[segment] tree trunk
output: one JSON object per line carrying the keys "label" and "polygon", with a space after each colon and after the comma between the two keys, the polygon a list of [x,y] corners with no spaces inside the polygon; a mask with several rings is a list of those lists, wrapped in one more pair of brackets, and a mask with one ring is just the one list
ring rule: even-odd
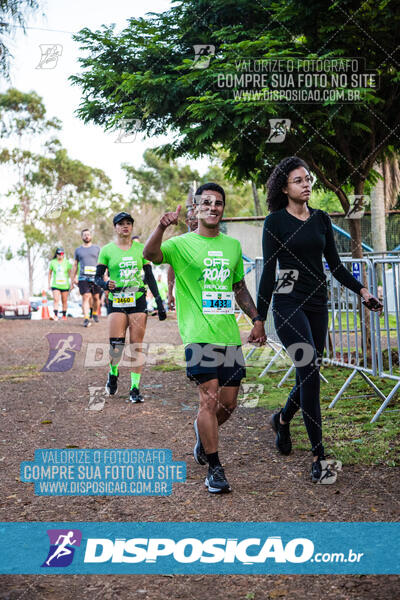
{"label": "tree trunk", "polygon": [[[371,191],[371,222],[372,244],[375,252],[386,252],[387,248],[386,243],[386,233],[385,210],[385,187],[383,179],[379,179],[377,183]],[[379,165],[375,165],[374,169],[378,171],[382,176],[382,167]]]}
{"label": "tree trunk", "polygon": [[362,258],[363,256],[362,244],[361,225],[361,219],[348,219],[351,238],[351,247],[352,257],[357,258]]}
{"label": "tree trunk", "polygon": [[257,188],[253,180],[251,182],[253,197],[254,201],[255,213],[256,216],[260,216],[262,214],[261,210],[261,206],[258,193]]}
{"label": "tree trunk", "polygon": [[33,263],[30,246],[27,246],[27,253],[28,269],[29,289],[29,296],[33,296]]}
{"label": "tree trunk", "polygon": [[[351,249],[353,258],[363,258],[361,223],[362,219],[349,219],[349,226],[351,237]],[[371,335],[369,315],[369,311],[365,309],[365,321],[364,319],[365,332],[363,329],[363,319],[361,301],[361,297],[358,302],[358,310],[360,318],[361,332],[361,350],[360,354],[362,355],[362,350],[364,342],[369,360],[371,360]],[[362,283],[364,287],[368,289],[369,287],[368,279],[365,265],[364,264],[361,270],[362,276]],[[355,190],[355,194],[359,195],[361,191]],[[364,334],[365,336],[365,342],[364,339]]]}

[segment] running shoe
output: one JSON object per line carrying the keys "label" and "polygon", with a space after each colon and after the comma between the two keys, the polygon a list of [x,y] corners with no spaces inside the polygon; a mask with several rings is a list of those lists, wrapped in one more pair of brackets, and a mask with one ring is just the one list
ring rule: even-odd
{"label": "running shoe", "polygon": [[336,482],[337,478],[337,472],[332,470],[328,462],[324,457],[319,457],[317,461],[313,461],[311,471],[311,478],[313,483],[324,484],[332,484]]}
{"label": "running shoe", "polygon": [[142,395],[140,394],[139,389],[134,387],[130,391],[130,402],[135,403],[143,403],[144,401],[144,399]]}
{"label": "running shoe", "polygon": [[62,318],[63,321],[67,321],[67,317],[63,315]]}
{"label": "running shoe", "polygon": [[85,327],[89,327],[91,324],[89,319],[87,318],[85,318],[84,321],[83,326]]}
{"label": "running shoe", "polygon": [[205,484],[208,489],[209,493],[227,493],[231,491],[231,488],[225,476],[223,466],[219,465],[213,468],[209,467],[207,476],[205,480]]}
{"label": "running shoe", "polygon": [[284,425],[280,423],[280,417],[282,410],[282,408],[279,412],[272,415],[269,420],[271,426],[273,430],[276,434],[275,444],[279,452],[285,455],[290,455],[292,448],[292,444],[290,434],[290,428],[289,423],[284,424]]}
{"label": "running shoe", "polygon": [[93,320],[95,323],[99,323],[99,319],[98,315],[93,315]]}
{"label": "running shoe", "polygon": [[207,463],[207,458],[199,435],[197,423],[197,419],[196,418],[193,425],[196,437],[196,443],[193,450],[194,458],[197,463],[201,465],[206,465]]}
{"label": "running shoe", "polygon": [[105,388],[105,392],[109,395],[115,395],[117,391],[118,387],[118,375],[114,375],[110,373],[108,375],[108,379]]}

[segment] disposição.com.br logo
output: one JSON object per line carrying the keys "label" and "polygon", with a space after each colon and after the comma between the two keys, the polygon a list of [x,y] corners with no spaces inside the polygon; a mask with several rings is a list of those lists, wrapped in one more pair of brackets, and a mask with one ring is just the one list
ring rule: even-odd
{"label": "disposi\u00e7\u00e3o.com.br logo", "polygon": [[41,567],[53,567],[57,568],[70,566],[74,558],[75,548],[80,546],[82,538],[82,531],[75,529],[51,529],[46,531],[48,536],[49,536],[50,546],[47,557]]}

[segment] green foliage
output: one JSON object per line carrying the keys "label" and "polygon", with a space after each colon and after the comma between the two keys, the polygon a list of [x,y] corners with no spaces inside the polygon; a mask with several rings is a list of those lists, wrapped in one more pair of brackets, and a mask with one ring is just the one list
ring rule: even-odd
{"label": "green foliage", "polygon": [[213,162],[204,175],[200,176],[198,172],[187,165],[181,165],[178,161],[168,160],[159,156],[155,151],[149,149],[143,154],[144,165],[139,169],[127,164],[122,165],[127,177],[127,183],[131,184],[130,207],[132,211],[141,211],[146,204],[154,207],[157,221],[159,213],[163,211],[175,210],[178,204],[185,206],[189,191],[195,181],[197,186],[210,181],[219,183],[225,190],[227,202],[226,203],[225,216],[250,216],[254,214],[254,206],[252,192],[250,184],[239,185],[234,181],[227,179],[222,165],[223,157],[221,153],[214,158]]}
{"label": "green foliage", "polygon": [[[212,154],[219,146],[225,150],[224,167],[230,177],[242,182],[256,179],[259,186],[264,185],[273,166],[285,156],[299,154],[308,162],[318,178],[318,185],[337,194],[344,209],[348,208],[347,192],[363,193],[365,181],[374,179],[373,164],[383,156],[389,144],[399,150],[399,139],[392,126],[398,119],[399,86],[396,65],[399,55],[396,35],[400,24],[400,15],[394,2],[387,2],[385,7],[368,1],[360,5],[352,0],[345,0],[328,5],[320,0],[311,4],[294,0],[289,3],[282,0],[261,3],[248,0],[191,0],[175,3],[170,10],[159,15],[151,14],[145,19],[131,19],[127,28],[117,35],[111,26],[94,31],[85,28],[74,38],[80,43],[82,72],[71,80],[82,88],[83,98],[78,113],[85,122],[92,122],[111,128],[122,118],[141,119],[142,129],[148,136],[175,133],[175,139],[159,148],[159,153],[171,158],[189,155],[195,157]],[[380,75],[379,89],[365,89],[365,100],[357,105],[332,101],[304,104],[238,100],[217,85],[219,73],[235,73],[237,60],[257,58],[269,59],[295,57],[302,59],[331,58],[340,56],[365,58],[367,71],[374,70]],[[283,144],[272,144],[267,141],[270,131],[269,118],[291,118],[292,127]],[[195,69],[193,45],[202,43],[215,45],[215,55],[207,69]]]}
{"label": "green foliage", "polygon": [[[27,94],[12,89],[0,95],[0,113],[3,137],[8,137],[9,145],[0,149],[0,164],[14,176],[14,181],[6,195],[9,201],[8,209],[2,211],[3,224],[18,224],[21,232],[21,245],[17,252],[18,257],[26,258],[28,264],[30,288],[32,288],[35,263],[41,258],[49,259],[53,254],[55,245],[63,244],[69,257],[80,242],[80,228],[95,223],[99,230],[110,224],[112,213],[118,211],[123,201],[121,196],[113,193],[110,180],[102,170],[91,167],[71,158],[57,139],[48,136],[56,129],[61,128],[58,119],[47,119],[45,107],[41,98],[34,92]],[[25,149],[32,136],[41,143],[41,151],[35,152]],[[16,137],[19,142],[15,147],[11,147]]]}

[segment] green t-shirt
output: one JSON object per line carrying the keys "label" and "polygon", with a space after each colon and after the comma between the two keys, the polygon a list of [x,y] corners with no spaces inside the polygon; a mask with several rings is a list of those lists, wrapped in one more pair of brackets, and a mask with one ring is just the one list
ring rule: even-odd
{"label": "green t-shirt", "polygon": [[[136,291],[134,295],[136,299],[142,296],[144,286],[142,278],[142,273],[143,265],[149,263],[143,256],[144,243],[132,242],[131,248],[127,250],[121,250],[113,241],[103,247],[100,252],[97,263],[107,266],[110,279],[116,282],[117,288],[124,288],[128,287],[137,288],[142,288],[142,291]],[[112,301],[113,295],[110,291],[109,298]]]}
{"label": "green t-shirt", "polygon": [[[221,233],[216,238],[210,238],[191,232],[167,240],[161,246],[164,263],[169,263],[175,271],[176,283],[176,300],[179,331],[184,344],[197,343],[208,343],[217,345],[230,346],[241,344],[239,329],[233,312],[234,306],[233,284],[243,279],[244,275],[241,245],[239,241]],[[222,313],[229,310],[231,314]]]}
{"label": "green t-shirt", "polygon": [[58,288],[64,290],[68,290],[70,287],[69,271],[72,269],[72,264],[69,260],[64,258],[62,261],[59,261],[55,258],[50,261],[49,270],[52,271],[51,287]]}

